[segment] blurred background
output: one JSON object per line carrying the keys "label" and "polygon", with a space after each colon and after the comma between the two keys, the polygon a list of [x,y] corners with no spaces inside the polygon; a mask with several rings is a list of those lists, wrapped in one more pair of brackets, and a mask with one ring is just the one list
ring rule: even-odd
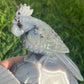
{"label": "blurred background", "polygon": [[[10,57],[19,56],[25,55],[28,54],[28,51],[24,48],[22,44],[21,37],[16,37],[11,33],[12,21],[15,16],[16,9],[19,4],[20,6],[20,3],[24,4],[25,3],[31,7],[33,10],[34,8],[34,12],[32,16],[33,16],[40,19],[44,21],[52,27],[58,34],[62,39],[66,45],[67,45],[70,50],[70,52],[71,53],[67,54],[76,64],[79,68],[84,78],[84,0],[0,0],[0,61],[1,61]],[[82,82],[79,81],[79,84],[84,84],[84,81]]]}

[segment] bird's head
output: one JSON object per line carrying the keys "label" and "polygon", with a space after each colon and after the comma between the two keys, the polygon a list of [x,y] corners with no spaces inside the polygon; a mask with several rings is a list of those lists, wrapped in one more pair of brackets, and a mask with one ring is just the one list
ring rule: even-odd
{"label": "bird's head", "polygon": [[33,13],[33,9],[30,9],[30,6],[26,6],[26,4],[22,5],[21,3],[17,10],[16,15],[12,22],[13,26],[12,25],[11,32],[16,36],[20,36],[26,32],[27,32],[33,28],[32,22],[31,22],[29,18],[30,18],[31,14]]}

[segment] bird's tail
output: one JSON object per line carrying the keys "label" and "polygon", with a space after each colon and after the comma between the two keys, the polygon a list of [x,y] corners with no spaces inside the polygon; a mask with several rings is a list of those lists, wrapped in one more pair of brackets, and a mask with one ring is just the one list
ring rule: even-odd
{"label": "bird's tail", "polygon": [[59,59],[60,60],[64,63],[67,68],[72,74],[74,76],[78,79],[78,80],[83,81],[83,78],[78,68],[70,58],[64,54],[56,54],[56,55]]}

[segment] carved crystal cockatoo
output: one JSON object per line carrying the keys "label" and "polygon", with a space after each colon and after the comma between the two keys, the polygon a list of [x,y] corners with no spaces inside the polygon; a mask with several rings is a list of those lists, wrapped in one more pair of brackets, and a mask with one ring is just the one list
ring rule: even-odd
{"label": "carved crystal cockatoo", "polygon": [[[65,55],[65,53],[69,53],[69,49],[67,47],[63,42],[56,32],[47,24],[44,22],[38,19],[31,16],[33,12],[33,9],[30,9],[30,6],[25,5],[27,4],[22,5],[22,3],[18,8],[16,14],[16,15],[12,22],[13,24],[12,28],[11,29],[12,33],[16,36],[19,37],[17,36],[22,36],[23,44],[27,50],[28,50],[34,53],[44,55],[43,59],[41,61],[45,59],[45,60],[48,59],[48,60],[50,59],[46,57],[52,56],[53,56],[57,58],[57,60],[60,60],[56,62],[59,66],[60,63],[58,63],[61,62],[64,64],[64,68],[66,65],[66,70],[67,70],[71,73],[67,73],[72,76],[71,77],[70,80],[73,82],[67,82],[68,79],[59,71],[55,72],[55,71],[50,72],[49,70],[43,69],[42,68],[43,72],[40,74],[43,76],[39,76],[39,82],[40,80],[39,84],[47,84],[45,83],[52,84],[77,84],[77,82],[75,78],[79,79],[81,82],[83,79],[83,77],[82,77],[80,72],[76,65],[74,64],[70,58]],[[40,70],[41,65],[39,64],[38,63],[39,69]],[[52,61],[54,60],[54,62],[55,62],[54,58],[52,57]],[[42,80],[43,78],[43,82],[41,83],[40,83]],[[61,66],[58,67],[61,68]],[[56,76],[54,75],[57,74]],[[46,77],[48,76],[49,78]],[[62,77],[62,81],[61,79]],[[63,82],[64,81],[66,82]]]}

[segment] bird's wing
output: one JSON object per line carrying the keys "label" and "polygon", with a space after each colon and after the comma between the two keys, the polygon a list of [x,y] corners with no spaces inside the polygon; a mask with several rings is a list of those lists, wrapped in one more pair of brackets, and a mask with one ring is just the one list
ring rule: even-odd
{"label": "bird's wing", "polygon": [[[31,17],[30,19],[32,23],[32,25],[36,25],[34,26],[38,28],[37,32],[38,32],[36,37],[36,33],[34,36],[33,32],[31,32],[29,40],[30,40],[31,44],[32,44],[38,48],[44,50],[48,52],[49,50],[49,52],[58,53],[69,53],[69,49],[67,47],[63,42],[61,39],[57,34],[49,25],[42,21],[36,18]],[[40,40],[39,38],[40,35]]]}
{"label": "bird's wing", "polygon": [[68,69],[73,75],[74,76],[81,81],[83,81],[83,78],[78,68],[69,57],[64,54],[56,54],[56,55],[59,59],[59,60],[63,62]]}
{"label": "bird's wing", "polygon": [[58,36],[56,32],[55,34],[55,32],[49,25],[44,22],[41,23],[43,24],[36,25],[38,28],[38,32],[40,32],[40,44],[41,45],[37,46],[47,51],[55,53],[69,53],[69,49],[67,47],[63,42],[59,36]]}

